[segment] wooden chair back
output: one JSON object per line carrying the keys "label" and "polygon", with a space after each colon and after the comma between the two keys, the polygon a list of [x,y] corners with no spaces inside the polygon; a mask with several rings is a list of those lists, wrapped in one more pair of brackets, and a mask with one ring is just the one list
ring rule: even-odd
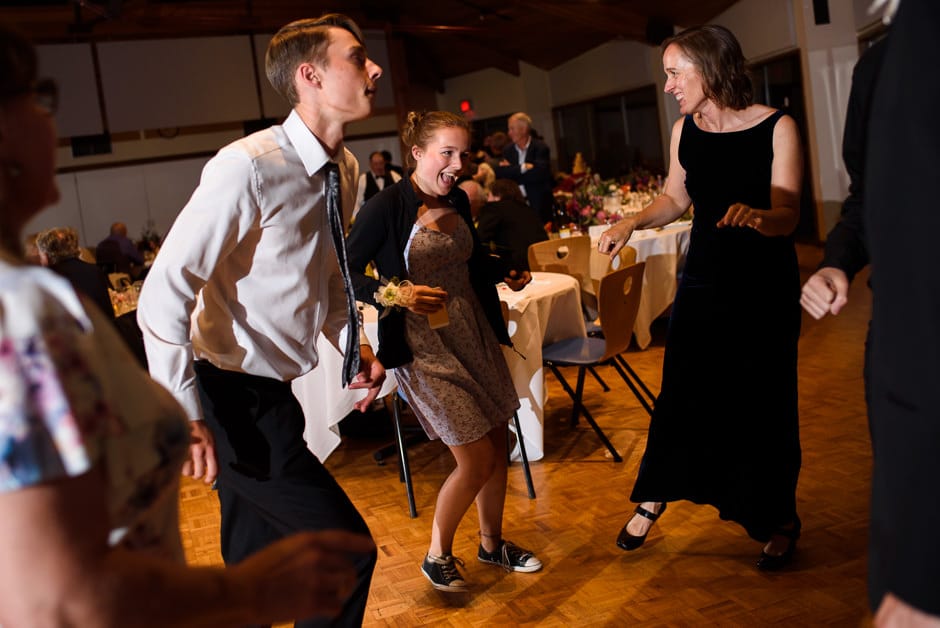
{"label": "wooden chair back", "polygon": [[598,362],[603,362],[624,351],[628,348],[632,335],[641,296],[645,261],[611,272],[601,279],[598,295],[600,323],[606,343],[604,356]]}

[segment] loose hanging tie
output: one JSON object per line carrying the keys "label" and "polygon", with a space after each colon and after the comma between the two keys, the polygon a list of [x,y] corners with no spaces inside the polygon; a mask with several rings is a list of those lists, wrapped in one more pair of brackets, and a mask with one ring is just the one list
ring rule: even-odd
{"label": "loose hanging tie", "polygon": [[337,163],[329,162],[324,168],[326,169],[327,189],[326,201],[332,239],[343,281],[346,296],[348,325],[347,331],[346,348],[343,361],[342,380],[343,387],[347,387],[356,376],[359,370],[360,358],[359,333],[359,315],[349,269],[344,234],[340,195],[339,170]]}

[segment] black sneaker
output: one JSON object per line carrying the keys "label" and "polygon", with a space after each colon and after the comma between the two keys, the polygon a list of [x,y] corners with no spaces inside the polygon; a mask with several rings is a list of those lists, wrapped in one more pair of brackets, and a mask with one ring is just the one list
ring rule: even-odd
{"label": "black sneaker", "polygon": [[467,592],[467,584],[457,569],[457,564],[463,566],[463,561],[448,554],[439,557],[435,557],[428,554],[425,559],[422,566],[422,572],[431,583],[434,588],[442,591],[457,592]]}
{"label": "black sneaker", "polygon": [[478,553],[478,561],[501,566],[508,571],[525,572],[536,572],[542,568],[542,562],[531,552],[516,545],[509,541],[501,540],[498,548],[492,552],[487,552],[481,544]]}

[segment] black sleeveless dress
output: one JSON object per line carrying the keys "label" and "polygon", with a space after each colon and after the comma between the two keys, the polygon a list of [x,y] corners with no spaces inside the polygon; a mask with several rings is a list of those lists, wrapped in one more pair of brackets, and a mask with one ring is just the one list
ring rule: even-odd
{"label": "black sleeveless dress", "polygon": [[661,391],[651,421],[647,446],[631,498],[632,502],[687,500],[717,507],[720,517],[741,524],[752,538],[765,543],[776,529],[796,519],[795,491],[801,462],[797,398],[797,345],[801,320],[799,274],[792,237],[767,237],[750,228],[714,226],[732,204],[739,201],[757,209],[769,208],[774,126],[783,114],[779,110],[754,127],[737,132],[709,133],[698,128],[690,115],[685,117],[678,157],[687,174],[685,184],[695,208],[689,251],[672,312],[666,343]]}

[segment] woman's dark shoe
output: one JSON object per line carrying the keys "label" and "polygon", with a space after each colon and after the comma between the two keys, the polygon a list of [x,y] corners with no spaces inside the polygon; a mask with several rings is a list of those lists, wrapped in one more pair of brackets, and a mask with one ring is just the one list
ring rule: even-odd
{"label": "woman's dark shoe", "polygon": [[[622,529],[617,539],[617,545],[622,549],[628,551],[634,550],[642,546],[649,532],[649,528],[643,536],[635,536],[629,533],[627,529],[628,521]],[[667,502],[662,502],[662,506],[658,513],[651,512],[640,505],[635,509],[635,513],[646,518],[655,523],[665,510],[667,506]]]}
{"label": "woman's dark shoe", "polygon": [[776,530],[773,534],[785,537],[789,540],[787,547],[784,552],[778,555],[767,554],[763,549],[757,563],[757,569],[764,571],[777,571],[791,563],[795,553],[797,542],[801,533],[801,524],[798,518],[794,525],[789,528],[781,528]]}

